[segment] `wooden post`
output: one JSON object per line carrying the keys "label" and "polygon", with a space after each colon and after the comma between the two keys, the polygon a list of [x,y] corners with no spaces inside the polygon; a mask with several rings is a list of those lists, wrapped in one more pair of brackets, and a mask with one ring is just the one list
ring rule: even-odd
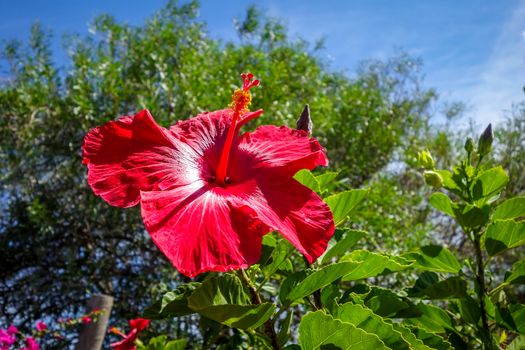
{"label": "wooden post", "polygon": [[98,316],[97,322],[93,322],[84,325],[81,331],[78,342],[76,346],[76,350],[98,350],[102,349],[103,340],[105,336],[108,323],[113,304],[113,297],[101,294],[99,295],[92,295],[87,304],[87,311],[90,312],[94,309],[104,310],[104,312]]}

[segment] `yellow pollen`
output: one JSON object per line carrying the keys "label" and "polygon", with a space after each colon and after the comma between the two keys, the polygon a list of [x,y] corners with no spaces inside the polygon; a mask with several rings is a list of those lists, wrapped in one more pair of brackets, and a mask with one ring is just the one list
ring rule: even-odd
{"label": "yellow pollen", "polygon": [[234,111],[237,115],[242,115],[249,111],[249,107],[251,103],[252,97],[249,91],[245,90],[244,90],[239,89],[235,90],[232,96],[232,102],[230,106]]}

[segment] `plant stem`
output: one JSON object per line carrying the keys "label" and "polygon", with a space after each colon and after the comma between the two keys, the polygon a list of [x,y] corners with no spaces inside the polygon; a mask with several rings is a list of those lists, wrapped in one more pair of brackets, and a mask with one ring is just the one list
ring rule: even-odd
{"label": "plant stem", "polygon": [[481,313],[482,327],[489,339],[484,341],[486,349],[492,349],[492,344],[490,340],[490,330],[488,324],[488,320],[486,308],[485,303],[486,288],[485,281],[485,275],[483,259],[481,248],[480,236],[479,232],[473,232],[474,238],[474,245],[476,257],[477,270],[476,277],[478,288],[477,287],[480,309]]}
{"label": "plant stem", "polygon": [[[261,298],[257,290],[246,273],[244,269],[238,269],[239,276],[244,285],[246,286],[249,291],[252,303],[253,304],[261,304],[262,302]],[[263,326],[264,332],[271,342],[272,346],[275,350],[280,350],[282,349],[277,339],[277,335],[275,331],[274,324],[273,320],[270,318]]]}

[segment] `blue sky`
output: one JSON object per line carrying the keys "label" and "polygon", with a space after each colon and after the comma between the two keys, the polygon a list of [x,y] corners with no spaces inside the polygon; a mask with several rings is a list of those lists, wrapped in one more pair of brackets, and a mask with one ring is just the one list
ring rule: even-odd
{"label": "blue sky", "polygon": [[[326,48],[322,53],[332,69],[343,70],[352,75],[359,61],[371,58],[389,58],[400,48],[424,60],[423,72],[426,76],[426,86],[436,88],[444,100],[461,100],[469,105],[468,116],[483,124],[500,120],[504,110],[508,110],[513,102],[519,102],[525,98],[522,88],[525,83],[525,0],[487,1],[478,0],[446,1],[334,0],[315,1],[295,0],[282,1],[272,0],[260,0],[256,2],[268,15],[283,18],[291,35],[313,41],[322,37],[326,38]],[[14,1],[2,0],[0,4],[0,12],[5,15],[0,25],[0,39],[27,38],[30,25],[37,20],[55,33],[57,38],[55,48],[59,48],[60,35],[64,33],[88,34],[88,23],[97,14],[110,13],[120,20],[137,26],[164,4],[164,0],[98,0],[82,1],[60,0],[18,0]],[[210,36],[228,41],[237,39],[233,26],[233,17],[242,17],[247,6],[255,1],[232,0],[228,1],[202,0],[200,18],[208,23]],[[63,60],[64,54],[56,56]]]}

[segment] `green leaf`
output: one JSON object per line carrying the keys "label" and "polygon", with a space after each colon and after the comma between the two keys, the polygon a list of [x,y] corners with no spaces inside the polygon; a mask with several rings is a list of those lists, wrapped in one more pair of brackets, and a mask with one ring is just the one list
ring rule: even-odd
{"label": "green leaf", "polygon": [[506,274],[505,279],[505,283],[508,284],[525,284],[525,259],[521,259],[513,264],[511,272]]}
{"label": "green leaf", "polygon": [[455,256],[447,248],[436,245],[429,245],[421,247],[417,252],[405,254],[404,257],[415,260],[415,264],[413,266],[420,269],[438,272],[444,272],[457,273],[461,269],[461,265]]}
{"label": "green leaf", "polygon": [[481,317],[481,311],[479,305],[479,303],[474,300],[470,297],[467,297],[459,300],[459,307],[460,313],[463,319],[469,323],[475,325],[477,325]]}
{"label": "green leaf", "polygon": [[454,208],[454,214],[459,224],[464,227],[474,227],[481,226],[487,223],[489,219],[490,211],[490,207],[487,205],[481,208],[471,205],[459,205]]}
{"label": "green leaf", "polygon": [[321,193],[327,191],[329,188],[331,184],[332,184],[339,174],[338,172],[326,172],[326,173],[316,176],[316,179],[319,185],[319,186]]}
{"label": "green leaf", "polygon": [[416,318],[411,318],[404,321],[405,323],[415,325],[423,328],[429,332],[434,333],[444,333],[448,330],[454,330],[453,324],[451,319],[447,312],[441,308],[428,304],[419,303],[416,307],[419,312],[420,312],[420,316]]}
{"label": "green leaf", "polygon": [[506,348],[506,350],[521,350],[525,349],[525,337],[524,335],[520,335],[514,339]]}
{"label": "green leaf", "polygon": [[512,304],[508,306],[511,313],[512,318],[516,327],[516,330],[521,334],[525,334],[525,305],[519,304]]}
{"label": "green leaf", "polygon": [[413,288],[407,289],[408,297],[419,297],[433,300],[438,299],[463,298],[467,296],[467,284],[465,280],[460,277],[456,276],[439,281],[437,273],[426,271],[419,276]]}
{"label": "green leaf", "polygon": [[416,336],[410,329],[410,328],[404,325],[393,322],[392,325],[396,331],[400,332],[405,340],[410,344],[411,349],[416,350],[432,350],[432,348],[431,348],[426,345],[419,339]]}
{"label": "green leaf", "polygon": [[167,343],[164,349],[165,350],[185,350],[188,341],[185,339],[177,339],[179,340],[174,340]]}
{"label": "green leaf", "polygon": [[201,283],[192,282],[192,283],[185,284],[170,292],[165,293],[162,298],[144,310],[143,317],[150,319],[162,319],[182,316],[194,313],[194,311],[188,307],[188,298],[191,294]]}
{"label": "green leaf", "polygon": [[498,254],[506,250],[525,244],[525,221],[517,222],[510,220],[506,220],[504,221],[497,221],[489,225],[484,235],[484,240],[485,248],[490,255],[493,256]]}
{"label": "green leaf", "polygon": [[437,209],[446,214],[447,214],[452,217],[455,217],[454,210],[453,211],[454,205],[454,204],[450,198],[445,194],[441,192],[434,192],[430,197],[429,201],[432,206]]}
{"label": "green leaf", "polygon": [[400,312],[408,309],[412,306],[406,301],[405,301],[399,296],[390,290],[377,287],[373,287],[367,295],[363,303],[374,312],[374,313],[384,317],[392,317]]}
{"label": "green leaf", "polygon": [[353,189],[355,190],[346,191],[330,196],[323,200],[329,205],[334,217],[334,221],[337,226],[341,224],[364,199],[369,191],[365,189]]}
{"label": "green leaf", "polygon": [[346,303],[337,308],[337,312],[334,317],[344,322],[350,323],[362,329],[368,333],[375,334],[383,341],[385,345],[392,349],[406,350],[410,350],[410,344],[403,338],[401,333],[395,330],[391,323],[387,323],[383,318],[375,314],[371,310],[360,305],[350,303]]}
{"label": "green leaf", "polygon": [[376,335],[368,333],[360,329],[349,323],[342,322],[329,316],[320,311],[316,311],[308,314],[302,319],[299,328],[299,341],[301,348],[306,350],[325,349],[345,349],[374,350],[389,349],[385,345]]}
{"label": "green leaf", "polygon": [[492,219],[494,220],[498,220],[513,219],[525,216],[525,197],[516,197],[507,200],[497,206],[493,214]]}
{"label": "green leaf", "polygon": [[[281,301],[290,303],[296,300],[300,299],[313,293],[313,292],[326,286],[345,275],[359,266],[359,262],[342,262],[340,263],[332,264],[315,271],[293,286],[287,295],[283,295],[281,290],[279,296]],[[284,284],[288,278],[296,279],[295,274],[288,277],[283,283]]]}
{"label": "green leaf", "polygon": [[460,188],[453,179],[453,176],[451,172],[447,170],[435,170],[441,177],[443,180],[443,186],[447,189],[455,193],[460,192],[462,192]]}
{"label": "green leaf", "polygon": [[410,328],[417,338],[421,340],[424,344],[433,349],[442,350],[453,350],[452,344],[440,336],[436,334],[417,327],[410,327]]}
{"label": "green leaf", "polygon": [[257,328],[269,319],[275,310],[275,305],[271,303],[264,303],[257,305],[251,305],[248,297],[244,291],[241,281],[235,276],[226,274],[218,277],[212,277],[203,282],[201,286],[194,291],[188,299],[188,305],[191,309],[208,318],[231,327],[243,329],[250,329]]}
{"label": "green leaf", "polygon": [[306,169],[302,169],[294,175],[294,178],[299,182],[305,186],[318,193],[320,193],[320,188],[319,183],[314,176],[310,171]]}
{"label": "green leaf", "polygon": [[293,247],[287,240],[281,239],[276,246],[272,252],[271,257],[271,262],[267,265],[262,268],[262,270],[265,276],[268,277],[274,274],[284,262],[288,257],[290,252],[292,251]]}
{"label": "green leaf", "polygon": [[340,261],[348,261],[359,262],[359,266],[343,277],[343,281],[357,280],[376,276],[399,271],[405,270],[413,264],[413,260],[409,260],[402,257],[386,255],[387,254],[375,253],[364,250],[356,250],[351,253],[344,256]]}
{"label": "green leaf", "polygon": [[478,175],[474,181],[471,188],[474,199],[477,200],[484,198],[490,197],[495,195],[502,191],[506,185],[508,181],[508,177],[506,173],[501,166],[500,166],[486,170]]}
{"label": "green leaf", "polygon": [[328,262],[333,258],[342,256],[362,238],[368,233],[365,231],[348,229],[343,231],[343,237],[338,241],[329,249],[325,253],[322,258],[322,263],[324,264]]}
{"label": "green leaf", "polygon": [[289,310],[287,313],[286,317],[281,323],[281,327],[277,336],[278,341],[280,345],[284,345],[288,340],[290,335],[290,328],[291,322],[293,318],[293,310]]}

